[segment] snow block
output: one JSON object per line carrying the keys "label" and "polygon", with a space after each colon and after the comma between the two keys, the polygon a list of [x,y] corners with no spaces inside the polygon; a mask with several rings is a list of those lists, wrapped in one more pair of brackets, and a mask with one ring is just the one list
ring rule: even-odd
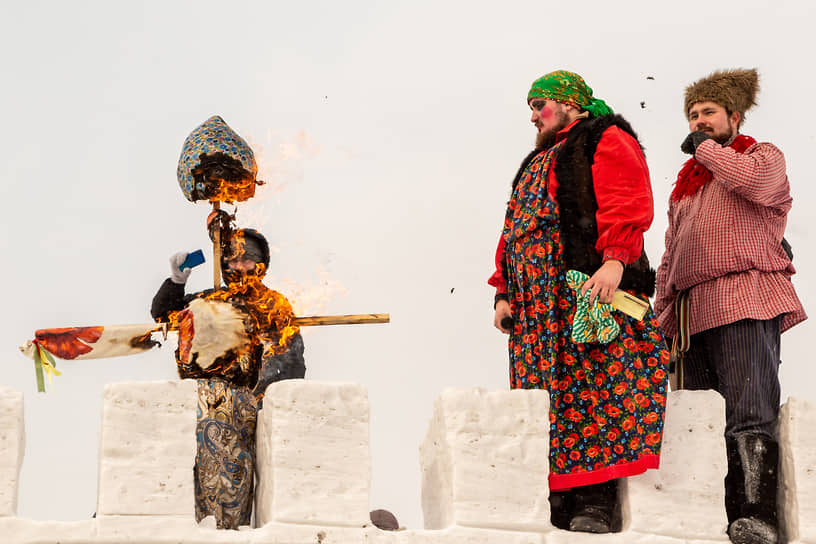
{"label": "snow block", "polygon": [[467,527],[528,531],[552,531],[548,498],[549,448],[549,396],[544,390],[520,390],[489,392],[479,389],[446,389],[437,400],[428,432],[420,450],[422,478],[422,505],[426,529],[444,529],[453,525]]}
{"label": "snow block", "polygon": [[779,436],[781,475],[780,482],[780,506],[783,513],[783,524],[788,538],[792,541],[816,544],[816,432],[816,403],[789,397],[786,404],[781,408],[779,418]]}
{"label": "snow block", "polygon": [[725,417],[725,401],[716,391],[692,391],[683,390],[668,393],[660,468],[629,478],[626,486],[628,498],[624,497],[624,504],[628,501],[630,522],[628,529],[638,533],[671,537],[688,540],[726,541],[727,519],[724,504],[724,478],[727,472],[727,464],[724,439]]}
{"label": "snow block", "polygon": [[125,383],[107,385],[104,390],[100,444],[97,515],[133,515],[194,516],[194,489],[193,470],[196,453],[196,440],[197,380],[182,380],[178,381]]}
{"label": "snow block", "polygon": [[24,411],[24,402],[23,393],[0,385],[0,517],[16,515],[20,471],[22,464],[25,448]]}
{"label": "snow block", "polygon": [[263,409],[259,412],[258,421],[256,463],[257,478],[256,499],[256,520],[258,527],[270,522],[321,524],[361,527],[369,522],[369,499],[371,466],[369,443],[369,405],[367,391],[362,385],[326,383],[293,379],[273,383],[266,390]]}
{"label": "snow block", "polygon": [[[0,518],[0,538],[3,544],[49,544],[53,543],[64,544],[89,544],[101,541],[95,539],[96,533],[96,520],[70,521],[36,521],[28,519],[14,518]],[[136,541],[130,539],[131,543]]]}

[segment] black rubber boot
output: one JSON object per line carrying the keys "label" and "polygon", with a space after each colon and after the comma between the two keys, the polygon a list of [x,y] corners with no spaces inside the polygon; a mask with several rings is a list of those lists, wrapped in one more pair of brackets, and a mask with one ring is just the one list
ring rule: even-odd
{"label": "black rubber boot", "polygon": [[729,523],[728,534],[733,544],[776,544],[778,539],[777,496],[778,470],[778,443],[763,436],[752,433],[744,433],[732,438],[726,438],[726,447],[728,458],[728,473],[725,479],[725,491],[726,511]]}
{"label": "black rubber boot", "polygon": [[610,533],[613,529],[613,519],[618,498],[617,480],[612,480],[604,483],[578,487],[573,489],[574,497],[574,511],[569,526],[570,531],[594,533]]}
{"label": "black rubber boot", "polygon": [[562,491],[551,491],[549,497],[551,517],[551,522],[554,527],[564,530],[569,530],[570,521],[574,510],[574,489]]}

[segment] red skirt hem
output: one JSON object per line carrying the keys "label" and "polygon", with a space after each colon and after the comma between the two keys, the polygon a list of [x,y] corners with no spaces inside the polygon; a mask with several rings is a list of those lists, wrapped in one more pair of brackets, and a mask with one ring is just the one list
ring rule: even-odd
{"label": "red skirt hem", "polygon": [[637,475],[643,473],[647,470],[659,468],[660,455],[651,454],[642,456],[634,461],[614,465],[591,471],[587,471],[565,474],[549,474],[549,490],[554,491],[564,491],[572,488],[605,482],[613,479]]}

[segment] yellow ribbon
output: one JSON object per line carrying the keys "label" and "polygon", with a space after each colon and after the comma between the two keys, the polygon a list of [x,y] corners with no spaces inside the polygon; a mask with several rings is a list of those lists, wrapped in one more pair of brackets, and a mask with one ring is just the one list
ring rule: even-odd
{"label": "yellow ribbon", "polygon": [[53,357],[50,353],[37,342],[35,345],[39,356],[35,360],[35,368],[38,363],[42,367],[48,379],[49,386],[53,387],[52,376],[61,376],[62,373],[56,369]]}

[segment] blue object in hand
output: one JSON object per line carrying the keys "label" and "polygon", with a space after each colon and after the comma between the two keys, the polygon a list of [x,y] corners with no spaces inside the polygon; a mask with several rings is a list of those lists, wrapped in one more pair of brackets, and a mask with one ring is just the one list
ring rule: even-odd
{"label": "blue object in hand", "polygon": [[179,269],[183,271],[186,268],[192,268],[201,264],[205,262],[203,251],[199,249],[188,254],[184,262],[180,265]]}

